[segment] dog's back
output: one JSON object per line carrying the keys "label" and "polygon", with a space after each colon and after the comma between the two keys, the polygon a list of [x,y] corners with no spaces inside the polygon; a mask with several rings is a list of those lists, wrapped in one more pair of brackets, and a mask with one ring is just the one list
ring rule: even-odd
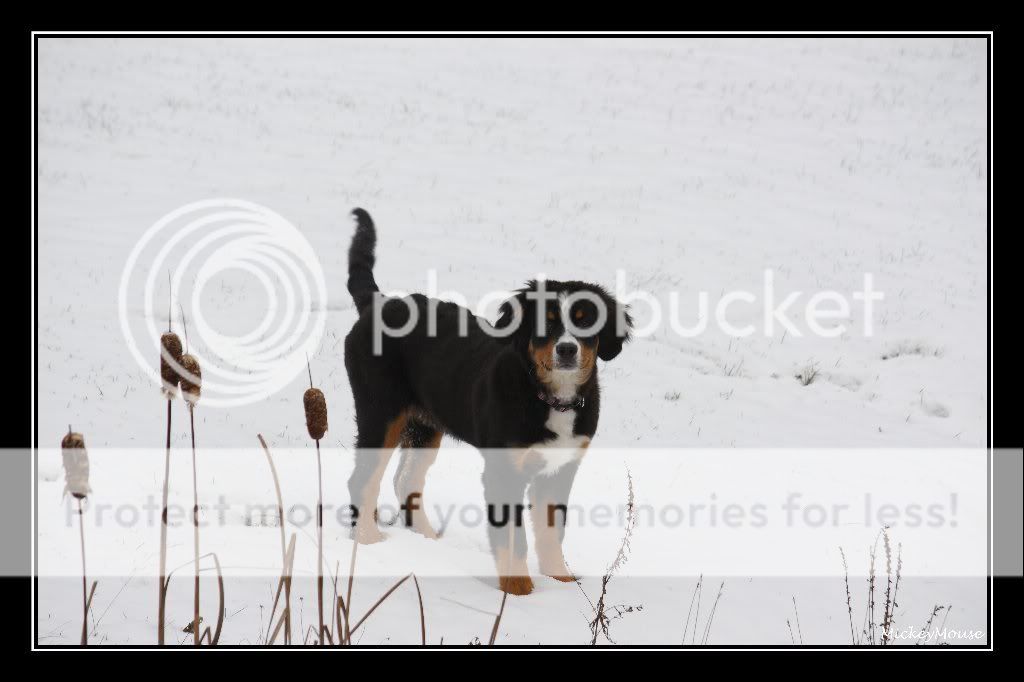
{"label": "dog's back", "polygon": [[503,339],[495,337],[491,324],[462,306],[416,294],[398,298],[383,297],[374,277],[376,231],[370,216],[363,209],[354,209],[357,228],[350,247],[348,287],[360,316],[345,340],[345,363],[356,399],[357,413],[361,405],[378,405],[387,414],[410,407],[443,430],[471,444],[482,446],[473,416],[488,388],[480,379],[493,375],[488,370],[501,361],[515,364],[512,377],[520,377],[524,368]]}

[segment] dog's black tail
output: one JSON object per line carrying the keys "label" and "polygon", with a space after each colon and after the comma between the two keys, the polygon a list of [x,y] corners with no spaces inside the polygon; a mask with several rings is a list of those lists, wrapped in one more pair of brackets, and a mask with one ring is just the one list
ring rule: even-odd
{"label": "dog's black tail", "polygon": [[352,213],[356,220],[356,230],[349,249],[349,275],[347,284],[348,290],[354,300],[357,310],[360,314],[369,306],[373,299],[373,294],[380,290],[376,282],[372,271],[375,263],[374,253],[376,242],[376,233],[373,221],[368,213],[360,208],[355,208]]}

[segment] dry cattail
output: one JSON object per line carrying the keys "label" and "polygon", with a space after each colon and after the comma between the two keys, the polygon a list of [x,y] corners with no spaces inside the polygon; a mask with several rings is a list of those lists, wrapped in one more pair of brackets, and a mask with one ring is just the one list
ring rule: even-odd
{"label": "dry cattail", "polygon": [[326,401],[322,391],[312,386],[312,374],[307,361],[307,368],[310,374],[310,388],[305,391],[303,399],[307,428],[310,437],[316,441],[318,488],[317,513],[317,546],[318,550],[317,571],[317,601],[319,626],[317,639],[323,647],[325,631],[323,605],[323,542],[322,529],[323,525],[322,482],[322,474],[320,454],[320,440],[328,430],[327,410]]}
{"label": "dry cattail", "polygon": [[63,438],[61,443],[65,476],[65,494],[69,494],[78,499],[82,499],[92,492],[89,483],[89,463],[83,435],[69,430],[68,434]]}
{"label": "dry cattail", "polygon": [[169,400],[175,397],[179,380],[179,373],[176,365],[180,365],[182,358],[182,344],[180,338],[174,333],[169,331],[161,335],[161,347],[160,368],[164,398]]}
{"label": "dry cattail", "polygon": [[201,371],[199,363],[194,356],[187,353],[181,356],[181,363],[182,371],[179,379],[184,399],[190,406],[194,406],[199,401],[201,390]]}
{"label": "dry cattail", "polygon": [[328,429],[327,412],[327,408],[324,394],[318,388],[310,388],[304,394],[303,399],[306,419],[307,429],[311,438],[318,440],[322,438]]}

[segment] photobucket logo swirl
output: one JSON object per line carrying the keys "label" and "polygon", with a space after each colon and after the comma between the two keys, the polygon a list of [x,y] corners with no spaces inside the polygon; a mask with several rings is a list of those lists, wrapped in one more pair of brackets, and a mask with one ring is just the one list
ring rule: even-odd
{"label": "photobucket logo swirl", "polygon": [[[294,225],[267,207],[237,199],[214,199],[188,204],[165,215],[145,232],[128,257],[119,286],[119,318],[124,336],[137,363],[159,388],[160,337],[170,324],[202,367],[202,405],[216,407],[238,406],[262,400],[280,390],[305,369],[306,358],[318,348],[324,334],[327,296],[324,275],[314,249]],[[243,280],[257,281],[265,296],[254,296],[237,283]],[[241,328],[224,331],[225,321]]]}

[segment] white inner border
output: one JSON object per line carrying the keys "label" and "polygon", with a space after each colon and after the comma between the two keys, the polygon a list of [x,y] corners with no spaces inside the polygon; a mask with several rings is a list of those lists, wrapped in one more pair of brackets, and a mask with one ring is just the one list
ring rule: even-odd
{"label": "white inner border", "polygon": [[[32,460],[30,486],[32,527],[30,540],[32,557],[31,594],[31,651],[66,651],[89,650],[78,647],[58,647],[36,648],[36,597],[35,580],[37,572],[36,535],[37,510],[36,489],[38,479],[35,430],[36,416],[36,265],[36,148],[37,144],[36,117],[37,76],[35,55],[39,38],[50,36],[89,35],[205,36],[209,35],[260,36],[268,35],[333,36],[391,35],[464,37],[467,33],[474,35],[509,35],[529,37],[560,36],[640,36],[644,37],[721,35],[738,36],[810,35],[817,36],[881,36],[906,35],[935,36],[958,35],[984,36],[988,38],[988,69],[989,117],[987,122],[989,207],[988,217],[989,267],[989,439],[993,430],[993,390],[995,379],[991,371],[994,356],[991,331],[994,311],[993,261],[994,234],[992,229],[994,132],[992,108],[994,101],[993,31],[763,31],[741,32],[716,31],[679,32],[596,31],[547,33],[512,31],[437,32],[415,31],[302,32],[296,31],[36,31],[31,32],[30,57],[32,82],[31,93],[31,193],[29,198],[32,223],[30,246],[31,299],[29,312],[32,372],[30,382],[32,398],[29,429],[32,446]],[[989,622],[988,647],[968,651],[994,652],[995,595],[992,568],[994,564],[993,501],[993,475],[991,448],[988,453],[989,557]],[[166,650],[195,651],[195,647],[154,647],[149,648],[137,647],[103,647],[108,650]],[[838,651],[862,650],[875,652],[875,647],[836,647],[813,650]],[[613,651],[620,647],[560,647],[556,648],[598,651]],[[775,651],[787,647],[742,647],[746,650]],[[231,647],[231,650],[265,651],[269,647]],[[547,647],[501,647],[505,649],[530,651]],[[395,647],[394,650],[433,651],[419,647]],[[272,647],[278,650],[303,651],[305,647]],[[698,650],[729,651],[733,648],[702,647]],[[666,648],[634,648],[655,651]],[[950,647],[952,651],[964,651],[958,647]]]}

